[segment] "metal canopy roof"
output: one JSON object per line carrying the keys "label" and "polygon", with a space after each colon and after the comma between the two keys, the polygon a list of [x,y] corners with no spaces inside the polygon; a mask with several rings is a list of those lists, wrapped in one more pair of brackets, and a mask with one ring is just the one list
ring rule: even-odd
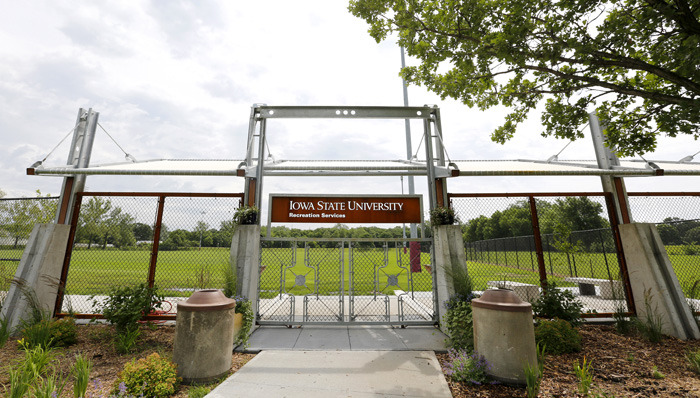
{"label": "metal canopy roof", "polygon": [[[700,175],[700,163],[696,162],[651,161],[621,160],[619,166],[615,166],[611,169],[600,169],[595,161],[589,160],[557,161],[550,162],[534,160],[520,159],[516,160],[455,160],[445,167],[436,167],[436,177],[476,176],[558,176],[566,175],[595,176],[623,176]],[[27,169],[27,174],[63,176],[72,175],[143,175],[196,176],[233,176],[248,177],[255,176],[257,163],[247,167],[243,160],[226,159],[156,159],[152,160],[98,165],[81,168],[70,166],[42,166]],[[425,160],[283,160],[264,162],[263,171],[266,176],[375,176],[428,175]]]}

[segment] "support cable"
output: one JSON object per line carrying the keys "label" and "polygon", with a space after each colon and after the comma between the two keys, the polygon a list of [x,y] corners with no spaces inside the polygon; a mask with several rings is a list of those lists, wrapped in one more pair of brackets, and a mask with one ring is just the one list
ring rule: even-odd
{"label": "support cable", "polygon": [[117,142],[106,130],[99,122],[97,124],[119,148],[125,155],[125,159],[130,161],[132,162],[136,162],[136,159],[131,155],[124,150]]}
{"label": "support cable", "polygon": [[453,163],[451,160],[446,148],[446,146],[443,141],[441,131],[437,123],[434,123],[437,134],[438,139],[439,139],[443,149],[443,151],[447,158],[448,162],[449,163]]}
{"label": "support cable", "polygon": [[700,154],[700,151],[699,151],[695,153],[695,154],[687,156],[679,160],[678,163],[682,163],[691,162],[694,158],[696,155]]}
{"label": "support cable", "polygon": [[[570,140],[558,153],[552,156],[547,159],[547,163],[555,162],[559,160],[558,157],[574,140]],[[587,123],[579,130],[579,134],[581,133],[588,127],[589,123]]]}
{"label": "support cable", "polygon": [[42,165],[44,161],[46,161],[48,157],[52,155],[55,150],[75,131],[75,127],[73,127],[66,135],[43,159],[32,164],[31,168],[35,168],[40,166]]}

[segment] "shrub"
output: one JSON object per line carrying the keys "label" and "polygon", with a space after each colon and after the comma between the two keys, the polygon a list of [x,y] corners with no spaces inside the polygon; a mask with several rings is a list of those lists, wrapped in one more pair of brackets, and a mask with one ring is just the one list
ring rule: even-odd
{"label": "shrub", "polygon": [[120,334],[137,327],[137,322],[145,315],[150,313],[160,306],[163,297],[156,294],[157,287],[150,288],[144,284],[134,286],[130,286],[117,288],[113,288],[104,302],[98,299],[92,298],[94,306],[104,306],[103,315],[110,323],[114,324],[117,330]]}
{"label": "shrub", "polygon": [[162,397],[168,397],[175,393],[179,380],[176,373],[176,365],[166,358],[161,357],[158,353],[154,353],[145,358],[142,358],[137,361],[133,360],[125,365],[123,371],[119,373],[113,393],[118,394],[128,393],[128,394],[159,398]]}
{"label": "shrub", "polygon": [[446,207],[438,207],[430,211],[430,219],[432,226],[443,225],[452,225],[456,222],[456,217],[453,209]]}
{"label": "shrub", "polygon": [[583,322],[581,316],[583,307],[581,303],[576,300],[572,292],[568,290],[562,290],[557,288],[555,282],[549,282],[543,289],[542,295],[532,305],[533,313],[539,317],[551,319],[556,318],[566,321],[575,327],[580,325]]}
{"label": "shrub", "polygon": [[474,345],[473,336],[473,326],[471,300],[476,297],[471,294],[465,297],[461,295],[455,295],[445,302],[445,306],[447,310],[444,316],[445,325],[447,329],[451,347],[458,349],[472,350]]}
{"label": "shrub", "polygon": [[577,352],[581,351],[581,337],[577,330],[567,321],[560,319],[555,319],[551,320],[540,320],[535,328],[535,338],[538,345],[546,346],[548,352],[555,354],[559,354]]}
{"label": "shrub", "polygon": [[449,349],[448,351],[449,361],[446,366],[445,372],[451,379],[456,381],[479,385],[488,381],[487,371],[489,366],[485,358],[476,352],[470,354],[464,350]]}
{"label": "shrub", "polygon": [[244,297],[240,296],[235,297],[236,302],[235,313],[239,313],[243,315],[243,320],[241,328],[238,334],[235,338],[234,344],[237,345],[247,346],[249,334],[253,324],[254,320],[254,314],[252,309],[252,305],[251,301]]}
{"label": "shrub", "polygon": [[700,350],[696,350],[694,351],[689,351],[686,355],[686,357],[689,363],[691,368],[695,373],[700,374]]}
{"label": "shrub", "polygon": [[50,331],[52,340],[52,345],[56,347],[67,347],[76,343],[77,341],[77,326],[74,319],[69,317],[53,320],[50,324]]}
{"label": "shrub", "polygon": [[32,348],[36,347],[49,348],[53,345],[53,341],[51,337],[51,322],[48,320],[41,320],[35,323],[30,323],[23,321],[21,323],[21,330],[22,340],[27,348]]}

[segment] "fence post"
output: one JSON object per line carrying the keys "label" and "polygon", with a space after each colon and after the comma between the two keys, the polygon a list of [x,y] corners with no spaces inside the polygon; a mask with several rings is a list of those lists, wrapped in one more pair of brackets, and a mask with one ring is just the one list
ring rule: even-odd
{"label": "fence post", "polygon": [[82,200],[82,193],[78,193],[75,198],[74,207],[71,217],[70,225],[71,225],[62,269],[60,277],[57,295],[53,313],[54,317],[61,312],[67,279],[73,247]]}
{"label": "fence post", "polygon": [[161,230],[162,219],[164,210],[165,196],[161,195],[159,199],[156,219],[155,222],[153,240],[147,284],[148,283],[149,288],[153,288],[155,284],[155,275],[158,253]]}
{"label": "fence post", "polygon": [[540,279],[540,284],[543,288],[547,286],[547,281],[546,270],[544,261],[543,250],[540,232],[539,224],[539,220],[537,211],[536,202],[534,196],[530,195],[528,198],[529,200],[534,239]]}

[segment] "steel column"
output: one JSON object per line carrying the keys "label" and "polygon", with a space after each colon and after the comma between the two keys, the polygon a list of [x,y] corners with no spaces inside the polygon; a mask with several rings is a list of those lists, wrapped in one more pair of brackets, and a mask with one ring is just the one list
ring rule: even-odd
{"label": "steel column", "polygon": [[[88,167],[92,151],[99,113],[93,111],[92,108],[86,111],[80,107],[78,114],[67,161],[67,165],[71,165],[75,168],[83,168]],[[65,177],[62,188],[61,195],[55,218],[56,224],[64,224],[72,218],[71,213],[74,206],[76,194],[84,190],[86,175],[78,175],[73,177]]]}
{"label": "steel column", "polygon": [[[615,166],[619,166],[619,161],[617,157],[605,144],[605,136],[596,112],[589,113],[589,123],[596,157],[599,168],[604,169],[611,169]],[[604,191],[612,194],[615,200],[615,210],[617,218],[624,223],[628,223],[632,222],[632,218],[629,212],[629,204],[623,179],[621,177],[605,176],[601,176],[601,180]]]}

